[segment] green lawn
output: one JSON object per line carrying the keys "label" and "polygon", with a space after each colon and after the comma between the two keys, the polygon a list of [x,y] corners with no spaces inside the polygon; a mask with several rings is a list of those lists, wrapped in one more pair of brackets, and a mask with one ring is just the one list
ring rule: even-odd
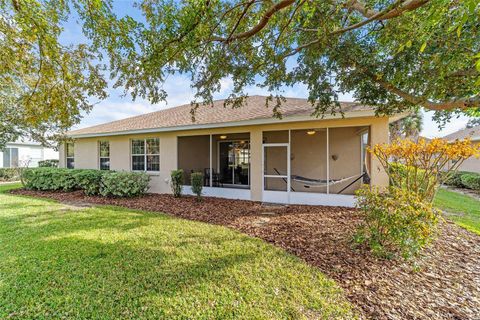
{"label": "green lawn", "polygon": [[51,201],[10,195],[3,193],[14,185],[2,185],[0,195],[0,318],[27,319],[119,319],[159,319],[163,318],[200,319],[221,319],[242,318],[269,319],[318,318],[322,319],[351,318],[352,311],[338,287],[315,268],[308,266],[299,259],[269,244],[223,227],[182,220],[158,214],[110,207],[100,207],[80,209]]}
{"label": "green lawn", "polygon": [[444,189],[440,189],[436,197],[434,202],[437,207],[447,212],[447,217],[461,226],[480,235],[480,201],[472,197],[455,192]]}

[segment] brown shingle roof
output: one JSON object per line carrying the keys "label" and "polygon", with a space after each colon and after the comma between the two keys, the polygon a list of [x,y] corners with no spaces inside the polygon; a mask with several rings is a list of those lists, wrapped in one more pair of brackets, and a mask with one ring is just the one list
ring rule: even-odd
{"label": "brown shingle roof", "polygon": [[[200,106],[196,112],[194,123],[190,113],[192,105],[188,104],[128,118],[103,124],[77,130],[70,131],[67,135],[88,135],[112,133],[149,129],[183,127],[183,126],[209,124],[217,124],[249,120],[272,118],[272,108],[266,108],[265,104],[266,100],[266,96],[250,96],[242,107],[233,110],[229,108],[224,108],[224,100],[220,100],[214,101],[213,106],[208,105]],[[314,109],[306,99],[294,98],[287,98],[280,108],[283,117],[296,116],[307,116],[311,115]],[[373,110],[372,107],[350,102],[341,102],[341,108],[343,112],[352,112]]]}
{"label": "brown shingle roof", "polygon": [[463,139],[468,137],[472,139],[476,139],[480,138],[480,125],[474,127],[470,128],[466,128],[453,133],[448,135],[443,138],[447,140],[448,141],[454,141],[458,139]]}

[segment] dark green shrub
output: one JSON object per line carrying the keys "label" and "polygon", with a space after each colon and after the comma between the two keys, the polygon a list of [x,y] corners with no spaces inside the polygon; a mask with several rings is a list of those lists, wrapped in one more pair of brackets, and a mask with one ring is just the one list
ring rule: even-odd
{"label": "dark green shrub", "polygon": [[191,175],[191,188],[193,193],[197,196],[197,200],[200,201],[201,199],[202,192],[203,186],[203,174],[200,172],[193,172]]}
{"label": "dark green shrub", "polygon": [[83,190],[86,195],[96,195],[100,194],[102,178],[105,175],[109,173],[109,171],[93,170],[89,170],[68,170],[74,172],[73,174],[75,178],[77,187]]}
{"label": "dark green shrub", "polygon": [[182,169],[179,169],[171,171],[171,186],[174,197],[180,197],[182,193],[183,185],[183,171]]}
{"label": "dark green shrub", "polygon": [[15,168],[0,168],[0,181],[13,181],[18,180],[19,176],[18,175],[18,170]]}
{"label": "dark green shrub", "polygon": [[457,171],[449,174],[444,183],[447,185],[460,188],[465,188],[465,186],[462,181],[462,176],[466,174],[468,174],[468,172],[461,171]]}
{"label": "dark green shrub", "polygon": [[101,185],[100,194],[104,196],[123,197],[132,197],[139,196],[145,194],[149,187],[149,183],[150,177],[146,173],[130,172],[121,172],[109,171],[108,174],[103,174],[101,181]]}
{"label": "dark green shrub", "polygon": [[480,174],[474,173],[466,173],[462,175],[461,178],[462,183],[466,188],[474,190],[480,190]]}
{"label": "dark green shrub", "polygon": [[406,259],[410,258],[418,254],[420,250],[430,243],[433,238],[440,215],[433,207],[432,204],[424,201],[416,194],[404,189],[391,187],[386,191],[380,191],[374,188],[364,187],[357,191],[357,205],[364,215],[364,222],[358,230],[354,238],[357,243],[366,244],[375,255],[385,258],[391,258],[399,255]]}
{"label": "dark green shrub", "polygon": [[60,160],[54,159],[50,159],[46,160],[43,160],[38,162],[38,167],[54,167],[54,168],[58,167],[59,161]]}
{"label": "dark green shrub", "polygon": [[46,191],[49,190],[55,191],[56,190],[70,191],[79,188],[77,181],[75,176],[78,170],[63,169],[57,168],[50,168],[28,168],[23,171],[22,176],[22,181],[24,185],[27,189],[33,189]]}

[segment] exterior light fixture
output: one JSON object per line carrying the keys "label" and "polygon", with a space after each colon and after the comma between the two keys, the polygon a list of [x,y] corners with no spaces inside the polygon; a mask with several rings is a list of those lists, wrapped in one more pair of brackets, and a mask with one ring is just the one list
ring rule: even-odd
{"label": "exterior light fixture", "polygon": [[226,135],[222,135],[221,134],[220,139],[225,139],[228,137]]}
{"label": "exterior light fixture", "polygon": [[317,132],[314,130],[310,130],[306,132],[308,133],[307,134],[309,135],[313,135]]}

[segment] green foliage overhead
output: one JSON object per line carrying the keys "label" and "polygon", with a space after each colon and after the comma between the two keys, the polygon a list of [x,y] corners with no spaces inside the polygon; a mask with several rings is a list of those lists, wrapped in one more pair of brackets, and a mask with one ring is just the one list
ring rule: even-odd
{"label": "green foliage overhead", "polygon": [[[272,105],[274,115],[281,116],[282,88],[302,84],[308,88],[309,99],[316,108],[315,116],[341,112],[338,97],[341,92],[352,92],[358,101],[376,106],[378,114],[389,114],[421,106],[437,112],[436,120],[447,121],[453,113],[480,114],[480,7],[477,0],[313,0],[228,0],[139,1],[135,5],[143,14],[142,21],[137,21],[127,15],[120,18],[113,13],[110,1],[0,0],[0,75],[1,79],[0,124],[0,146],[20,134],[26,134],[41,142],[46,136],[62,132],[80,121],[81,111],[90,111],[93,100],[106,98],[106,72],[112,79],[114,87],[121,87],[134,98],[140,97],[156,103],[167,98],[162,86],[171,73],[189,74],[196,93],[194,102],[210,103],[225,77],[233,79],[233,89],[226,102],[228,106],[240,107],[250,85],[258,85],[273,93],[265,103]],[[67,47],[59,42],[62,26],[74,10],[89,42]]]}

